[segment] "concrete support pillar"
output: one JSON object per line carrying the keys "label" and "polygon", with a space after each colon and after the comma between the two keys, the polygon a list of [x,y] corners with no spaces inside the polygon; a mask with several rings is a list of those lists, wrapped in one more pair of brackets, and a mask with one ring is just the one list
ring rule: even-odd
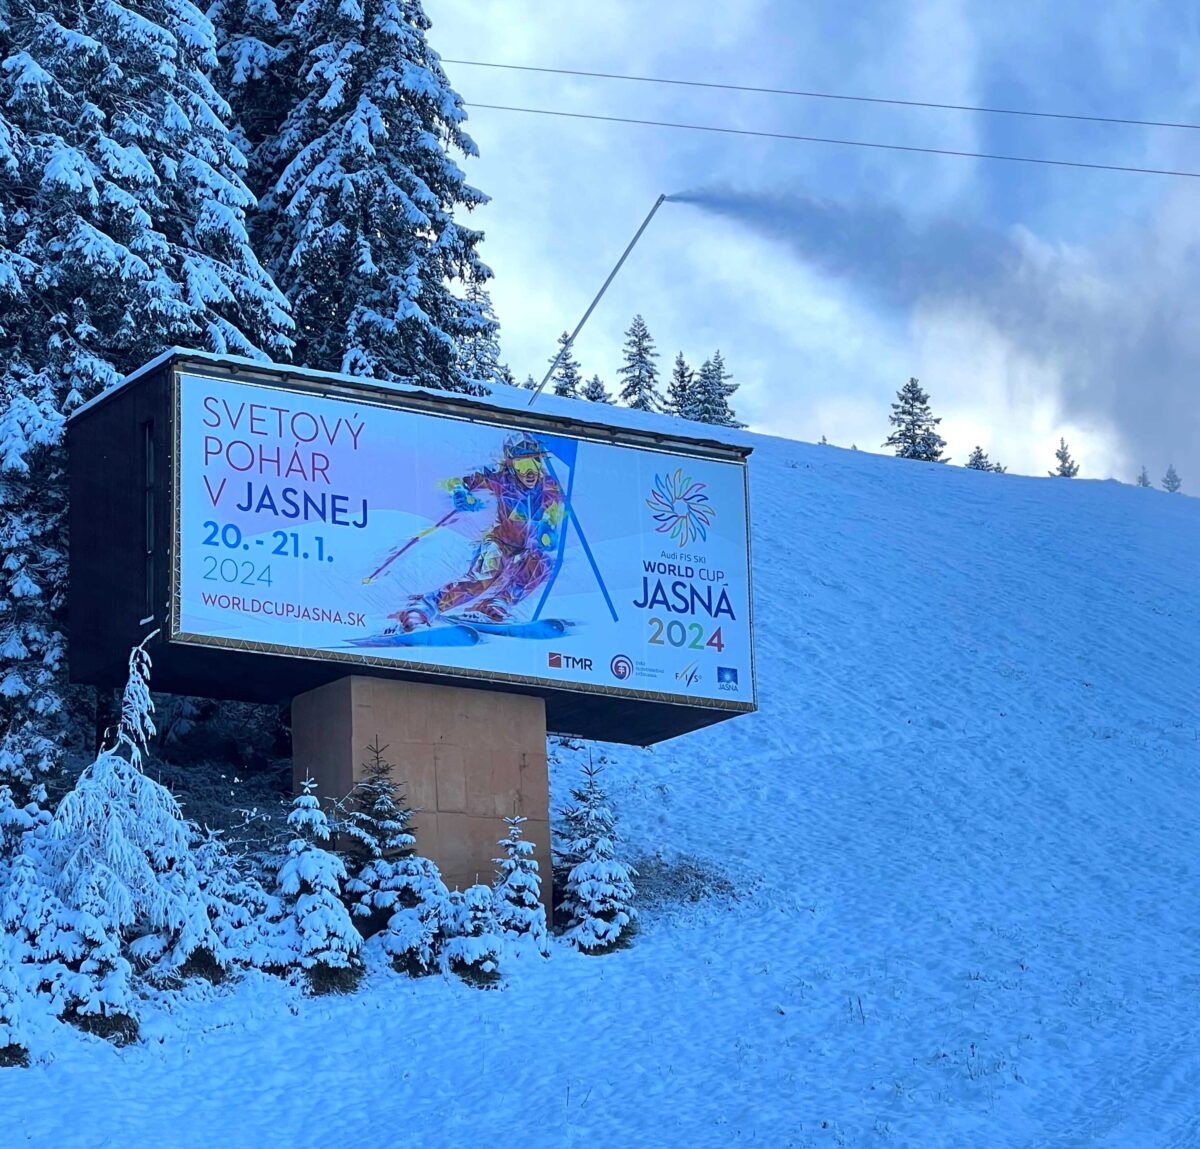
{"label": "concrete support pillar", "polygon": [[435,861],[450,889],[493,881],[498,841],[506,834],[502,818],[516,814],[526,816],[525,835],[535,844],[544,901],[550,909],[551,880],[545,704],[540,698],[474,689],[351,675],[294,698],[292,705],[293,775],[296,790],[311,775],[324,799],[344,796],[361,776],[367,745],[378,739],[409,804],[418,811],[413,822],[419,852]]}

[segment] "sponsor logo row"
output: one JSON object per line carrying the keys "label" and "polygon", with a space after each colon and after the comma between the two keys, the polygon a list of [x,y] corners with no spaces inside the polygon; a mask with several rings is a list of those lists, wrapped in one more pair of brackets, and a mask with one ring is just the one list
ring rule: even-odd
{"label": "sponsor logo row", "polygon": [[[548,667],[552,670],[594,672],[594,659],[552,651],[548,653]],[[608,670],[617,681],[624,681],[634,676],[637,667],[629,656],[620,653],[611,659]],[[718,690],[735,692],[739,690],[739,676],[737,668],[718,666],[716,670]],[[685,687],[690,687],[702,682],[702,675],[695,661],[675,673],[675,681]],[[642,672],[649,677],[658,676],[662,672],[648,667]]]}

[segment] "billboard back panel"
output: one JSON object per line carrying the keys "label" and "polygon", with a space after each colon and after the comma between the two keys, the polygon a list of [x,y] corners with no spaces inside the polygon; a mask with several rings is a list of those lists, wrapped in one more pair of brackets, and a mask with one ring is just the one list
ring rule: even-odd
{"label": "billboard back panel", "polygon": [[390,401],[182,372],[176,378],[172,639],[185,643],[236,647],[320,659],[741,710],[754,704],[745,462],[522,427],[520,421],[471,419],[407,408]]}

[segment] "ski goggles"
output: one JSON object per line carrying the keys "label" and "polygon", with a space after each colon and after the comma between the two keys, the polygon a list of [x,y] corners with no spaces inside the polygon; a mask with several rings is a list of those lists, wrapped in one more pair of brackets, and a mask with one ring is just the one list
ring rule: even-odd
{"label": "ski goggles", "polygon": [[514,470],[518,475],[523,475],[540,473],[542,469],[542,464],[540,459],[531,457],[515,459],[512,464]]}

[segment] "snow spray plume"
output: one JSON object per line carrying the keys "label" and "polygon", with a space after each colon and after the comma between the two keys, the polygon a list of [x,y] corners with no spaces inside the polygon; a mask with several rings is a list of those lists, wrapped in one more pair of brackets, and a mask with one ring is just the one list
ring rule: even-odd
{"label": "snow spray plume", "polygon": [[1000,231],[941,217],[921,218],[890,205],[825,202],[798,194],[746,192],[724,186],[690,190],[667,197],[737,221],[757,233],[783,244],[806,263],[850,283],[883,304],[907,311],[939,312],[947,322],[984,320],[1011,349],[1053,368],[1064,410],[1081,421],[1110,425],[1122,438],[1132,460],[1188,461],[1189,471],[1200,471],[1200,407],[1194,382],[1200,369],[1200,328],[1179,314],[1180,301],[1200,294],[1200,241],[1186,222],[1196,214],[1197,193],[1185,189],[1158,202],[1152,214],[1124,231],[1111,233],[1084,250],[1045,243],[1023,228]]}

